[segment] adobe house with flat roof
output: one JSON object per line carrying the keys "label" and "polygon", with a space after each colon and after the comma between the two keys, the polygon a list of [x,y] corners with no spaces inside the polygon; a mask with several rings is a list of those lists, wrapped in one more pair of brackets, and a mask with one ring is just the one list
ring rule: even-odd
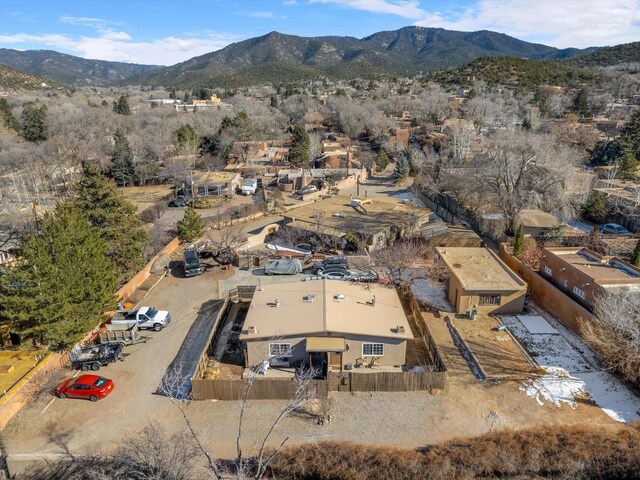
{"label": "adobe house with flat roof", "polygon": [[586,248],[574,247],[558,247],[554,248],[544,248],[540,259],[539,274],[579,303],[592,310],[598,296],[608,292],[614,294],[624,291],[640,291],[640,269],[619,258],[610,256],[603,256]]}
{"label": "adobe house with flat roof", "polygon": [[255,366],[266,360],[273,366],[291,367],[303,362],[312,367],[335,371],[376,362],[378,367],[400,367],[405,364],[407,340],[414,339],[398,294],[393,287],[375,284],[364,285],[335,280],[318,280],[313,281],[265,285],[255,291],[239,338],[246,344],[246,367]]}
{"label": "adobe house with flat roof", "polygon": [[522,225],[524,234],[535,237],[540,237],[551,233],[556,230],[561,226],[561,222],[554,216],[546,212],[535,209],[521,210],[517,217],[516,222],[518,225]]}
{"label": "adobe house with flat roof", "polygon": [[462,314],[475,308],[480,314],[519,313],[523,311],[527,284],[521,279],[491,251],[487,248],[473,247],[436,247],[437,256],[447,265],[450,272],[448,291],[448,298],[457,313]]}
{"label": "adobe house with flat roof", "polygon": [[399,238],[406,236],[410,229],[418,229],[424,224],[429,222],[429,215],[431,211],[425,208],[415,207],[410,203],[398,198],[380,195],[357,197],[346,195],[336,195],[310,204],[302,205],[283,214],[287,220],[287,225],[291,227],[332,236],[337,240],[344,239],[350,234],[356,234],[362,237],[367,251],[385,248],[391,245]]}

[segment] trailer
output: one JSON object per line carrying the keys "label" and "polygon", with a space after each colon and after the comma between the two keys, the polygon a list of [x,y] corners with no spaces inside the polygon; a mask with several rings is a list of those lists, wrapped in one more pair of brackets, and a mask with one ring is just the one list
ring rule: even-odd
{"label": "trailer", "polygon": [[99,331],[99,344],[108,344],[119,343],[125,345],[130,345],[147,341],[149,337],[141,335],[138,326],[134,321],[128,324],[113,324],[109,323],[104,325],[104,328]]}
{"label": "trailer", "polygon": [[83,348],[77,345],[71,350],[70,355],[71,364],[72,368],[84,371],[93,370],[99,370],[101,366],[105,366],[118,360],[122,352],[124,345],[119,343],[103,344],[95,345]]}

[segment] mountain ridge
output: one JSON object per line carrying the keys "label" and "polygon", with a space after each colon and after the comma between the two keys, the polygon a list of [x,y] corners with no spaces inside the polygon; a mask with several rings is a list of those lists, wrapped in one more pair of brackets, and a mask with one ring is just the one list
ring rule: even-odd
{"label": "mountain ridge", "polygon": [[144,65],[129,63],[87,59],[51,50],[30,50],[22,51],[12,49],[0,48],[0,63],[21,71],[50,79],[59,83],[78,86],[108,86],[145,71],[161,67],[154,65]]}
{"label": "mountain ridge", "polygon": [[394,76],[409,75],[459,66],[485,56],[511,56],[535,59],[551,59],[579,55],[583,50],[575,49],[559,49],[540,44],[526,42],[504,34],[483,30],[475,32],[458,32],[438,28],[416,27],[411,26],[391,31],[378,32],[363,38],[334,36],[302,37],[273,31],[261,36],[234,43],[220,50],[195,57],[175,65],[139,74],[124,80],[121,84],[161,85],[166,87],[189,88],[196,86],[222,86],[233,83],[228,81],[228,77],[246,77],[247,81],[260,79],[255,70],[275,72],[275,78],[270,81],[283,81],[277,73],[276,65],[297,65],[306,67],[319,76],[333,77],[336,72],[347,73],[365,78],[382,75]]}

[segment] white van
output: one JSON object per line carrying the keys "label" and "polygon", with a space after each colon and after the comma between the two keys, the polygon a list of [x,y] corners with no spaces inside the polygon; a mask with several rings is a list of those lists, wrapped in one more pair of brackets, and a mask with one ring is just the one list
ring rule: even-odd
{"label": "white van", "polygon": [[255,194],[258,186],[258,182],[257,179],[245,179],[243,182],[241,189],[243,195],[251,195]]}

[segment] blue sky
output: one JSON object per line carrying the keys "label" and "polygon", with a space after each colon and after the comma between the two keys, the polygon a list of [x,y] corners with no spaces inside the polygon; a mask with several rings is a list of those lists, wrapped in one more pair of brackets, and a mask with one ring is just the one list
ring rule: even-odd
{"label": "blue sky", "polygon": [[50,49],[87,58],[140,63],[169,65],[222,48],[231,43],[266,34],[271,31],[303,36],[340,35],[360,38],[382,30],[393,30],[410,25],[416,25],[466,31],[486,29],[501,32],[525,40],[563,48],[612,45],[640,40],[640,0],[309,0],[2,0],[3,19],[0,23],[0,48],[29,49]]}

